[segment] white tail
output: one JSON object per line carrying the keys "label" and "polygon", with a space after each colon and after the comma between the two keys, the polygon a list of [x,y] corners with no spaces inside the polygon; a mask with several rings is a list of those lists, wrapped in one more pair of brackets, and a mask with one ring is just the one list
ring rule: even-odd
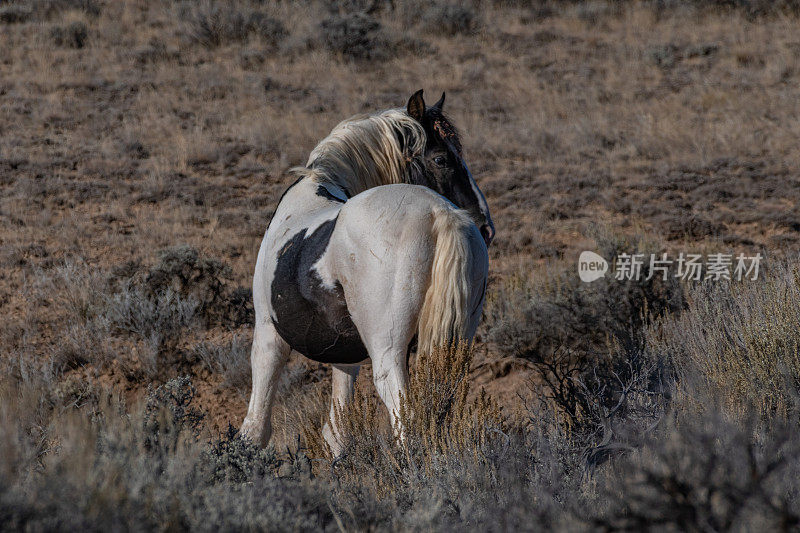
{"label": "white tail", "polygon": [[418,351],[428,353],[436,346],[443,346],[459,340],[467,340],[470,318],[471,272],[473,261],[468,232],[473,223],[465,212],[449,208],[436,206],[434,210],[433,233],[435,248],[430,281],[420,314],[418,329]]}

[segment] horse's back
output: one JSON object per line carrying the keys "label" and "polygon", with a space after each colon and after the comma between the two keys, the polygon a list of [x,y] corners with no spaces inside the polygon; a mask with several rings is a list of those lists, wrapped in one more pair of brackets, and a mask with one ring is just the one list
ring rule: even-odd
{"label": "horse's back", "polygon": [[374,222],[405,220],[413,219],[430,214],[433,208],[457,210],[456,206],[439,194],[425,186],[409,184],[392,184],[375,187],[361,193],[349,199],[341,209],[348,218],[357,217],[370,219]]}
{"label": "horse's back", "polygon": [[433,227],[435,218],[444,214],[459,220],[464,232],[464,237],[477,247],[476,253],[486,253],[480,232],[464,211],[460,210],[447,199],[427,187],[408,184],[394,184],[372,188],[351,198],[341,209],[332,238],[337,244],[342,243],[345,248],[356,246],[363,242],[373,244],[377,241],[396,253],[420,253],[419,248],[430,248],[434,236]]}

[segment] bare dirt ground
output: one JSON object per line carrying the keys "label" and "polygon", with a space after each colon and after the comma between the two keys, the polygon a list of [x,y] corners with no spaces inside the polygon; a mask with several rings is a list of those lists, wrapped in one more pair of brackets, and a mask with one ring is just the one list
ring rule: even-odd
{"label": "bare dirt ground", "polygon": [[[783,15],[754,19],[737,10],[657,9],[648,4],[548,3],[512,6],[490,4],[414,17],[421,8],[412,3],[359,18],[332,3],[252,5],[131,0],[122,2],[63,2],[0,5],[0,312],[4,317],[0,356],[20,373],[20,361],[49,362],[58,369],[58,382],[89,382],[114,389],[134,403],[149,386],[180,374],[190,374],[214,429],[240,423],[246,409],[247,379],[232,386],[227,374],[193,355],[203,341],[223,346],[235,334],[249,338],[247,319],[232,324],[218,321],[192,328],[162,354],[168,364],[142,370],[143,339],[85,324],[79,278],[98,287],[113,279],[131,279],[158,264],[159,251],[184,244],[231,267],[225,290],[249,287],[260,240],[283,189],[290,183],[286,169],[303,164],[309,151],[337,122],[354,114],[402,106],[413,91],[423,87],[430,99],[446,90],[448,112],[462,131],[467,160],[489,202],[499,235],[491,251],[491,292],[522,276],[535,284],[553,270],[574,274],[578,252],[594,248],[597,225],[623,235],[646,235],[667,251],[727,251],[795,256],[800,246],[800,110],[797,18]],[[511,411],[517,406],[529,374],[526,365],[488,343],[479,347],[472,377]],[[324,394],[325,368],[294,359],[286,390],[302,385],[303,394]],[[232,12],[247,20],[255,11],[264,15],[253,22],[235,22]],[[296,395],[287,392],[279,416]],[[359,381],[369,387],[369,371]]]}

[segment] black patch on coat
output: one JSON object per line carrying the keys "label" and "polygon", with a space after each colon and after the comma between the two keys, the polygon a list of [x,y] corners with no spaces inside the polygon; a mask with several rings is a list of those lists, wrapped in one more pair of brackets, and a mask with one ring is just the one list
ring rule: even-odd
{"label": "black patch on coat", "polygon": [[324,223],[308,236],[306,228],[293,236],[278,252],[277,265],[271,285],[271,302],[274,315],[273,323],[281,337],[295,350],[313,360],[325,363],[352,364],[360,362],[369,357],[366,349],[348,311],[341,285],[337,281],[334,289],[328,289],[322,286],[321,279],[312,267],[326,250],[337,218]]}

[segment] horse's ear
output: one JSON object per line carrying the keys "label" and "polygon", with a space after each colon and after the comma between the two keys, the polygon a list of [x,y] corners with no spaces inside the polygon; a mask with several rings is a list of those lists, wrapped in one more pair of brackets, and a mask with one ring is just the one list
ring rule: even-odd
{"label": "horse's ear", "polygon": [[442,111],[445,100],[445,93],[443,92],[441,97],[439,101],[435,103],[435,104],[431,107],[436,108],[440,111]]}
{"label": "horse's ear", "polygon": [[423,96],[423,91],[421,88],[411,96],[407,105],[407,114],[422,123],[426,108]]}

